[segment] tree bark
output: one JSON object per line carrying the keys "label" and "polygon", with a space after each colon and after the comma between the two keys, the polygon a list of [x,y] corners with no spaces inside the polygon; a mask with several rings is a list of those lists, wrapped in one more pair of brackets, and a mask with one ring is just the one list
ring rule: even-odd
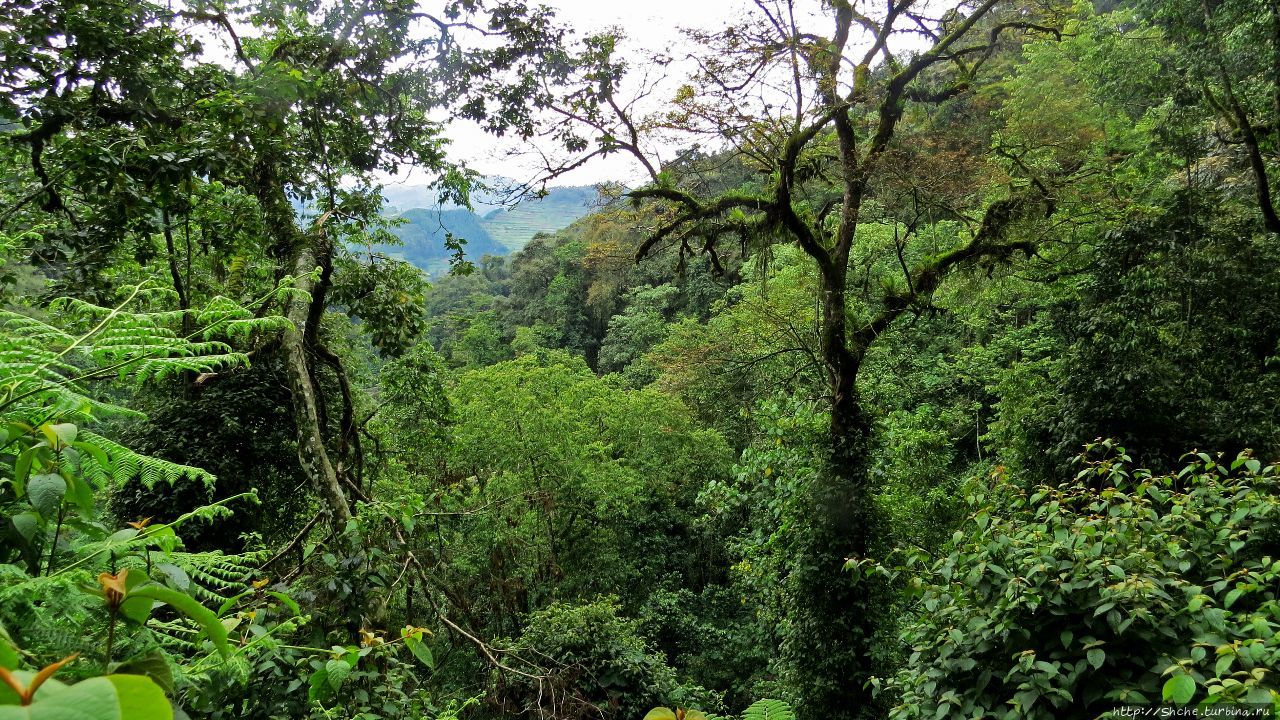
{"label": "tree bark", "polygon": [[[286,316],[294,326],[283,332],[282,343],[289,387],[292,395],[297,432],[298,458],[303,470],[324,502],[333,522],[344,525],[352,517],[350,507],[323,441],[323,429],[320,423],[316,388],[312,380],[304,338],[306,332],[311,303],[305,298],[292,298],[289,303]],[[305,240],[298,252],[294,273],[297,278],[297,288],[310,293],[314,288],[309,274],[317,267],[314,249]]]}
{"label": "tree bark", "polygon": [[[325,287],[312,279],[312,274],[318,266],[328,266],[331,252],[324,231],[325,215],[316,221],[311,232],[302,232],[297,225],[294,209],[289,202],[274,158],[265,152],[254,165],[253,188],[273,243],[268,249],[268,255],[277,261],[276,279],[291,271],[295,279],[295,287],[310,297],[291,297],[284,313],[292,326],[281,334],[281,345],[292,402],[297,436],[297,453],[301,468],[324,504],[332,522],[345,525],[352,515],[341,481],[324,443],[325,425],[322,421],[321,401],[308,351],[307,337],[314,337],[318,329],[320,313],[312,310],[318,299],[322,304]],[[317,257],[318,246],[323,256]]]}
{"label": "tree bark", "polygon": [[795,556],[802,560],[790,579],[794,629],[783,647],[797,686],[801,688],[800,709],[801,715],[843,720],[869,716],[874,702],[866,683],[874,671],[870,651],[879,621],[878,584],[843,569],[848,559],[864,557],[877,530],[868,462],[870,425],[859,398],[856,383],[865,349],[848,341],[844,263],[835,263],[831,271],[822,273],[821,295],[823,318],[821,353],[827,368],[831,410],[828,457],[808,490],[809,526],[798,539]]}

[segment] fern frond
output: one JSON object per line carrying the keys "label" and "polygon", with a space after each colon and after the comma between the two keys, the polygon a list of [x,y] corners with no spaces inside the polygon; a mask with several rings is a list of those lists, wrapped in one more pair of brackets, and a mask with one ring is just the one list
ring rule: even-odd
{"label": "fern frond", "polygon": [[796,715],[790,706],[783,701],[771,699],[761,699],[749,706],[743,713],[743,720],[796,720]]}
{"label": "fern frond", "polygon": [[190,589],[191,594],[206,604],[219,605],[231,597],[250,588],[258,567],[266,558],[260,553],[226,555],[217,552],[191,553],[174,552],[170,556],[170,561],[187,573],[192,582]]}
{"label": "fern frond", "polygon": [[[141,382],[154,382],[177,376],[187,372],[200,373],[217,371],[248,364],[249,360],[247,354],[232,352],[226,352],[219,354],[203,354],[191,356],[146,359],[135,363],[131,369],[135,379]],[[211,347],[216,344],[208,343]]]}
{"label": "fern frond", "polygon": [[0,333],[11,335],[20,335],[34,344],[52,347],[59,347],[70,344],[75,339],[69,333],[35,318],[8,310],[0,310]]}
{"label": "fern frond", "polygon": [[167,622],[151,619],[148,623],[148,627],[152,630],[159,645],[164,649],[172,653],[180,655],[189,655],[196,652],[201,635],[200,630],[192,623],[183,619]]}
{"label": "fern frond", "polygon": [[211,488],[217,479],[214,475],[200,468],[167,461],[138,453],[95,433],[81,430],[80,438],[102,449],[110,459],[112,467],[110,473],[93,463],[85,463],[86,478],[97,484],[111,483],[117,485],[136,478],[149,489],[162,481],[172,486],[183,478],[202,482]]}

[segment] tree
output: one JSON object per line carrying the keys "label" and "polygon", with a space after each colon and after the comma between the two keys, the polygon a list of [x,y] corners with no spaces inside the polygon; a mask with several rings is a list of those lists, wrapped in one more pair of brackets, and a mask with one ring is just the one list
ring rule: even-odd
{"label": "tree", "polygon": [[[678,291],[676,287],[666,284],[651,288],[638,288],[626,294],[626,310],[610,319],[607,333],[601,346],[599,358],[599,367],[602,372],[623,372],[642,359],[643,355],[665,336],[667,323],[666,314]],[[626,374],[641,385],[646,384],[651,371],[637,366],[635,370]]]}
{"label": "tree", "polygon": [[[641,259],[661,247],[676,246],[681,257],[704,254],[718,267],[726,240],[795,243],[808,257],[818,272],[819,354],[825,372],[830,413],[829,458],[825,479],[810,486],[811,526],[793,619],[795,631],[783,646],[806,713],[840,718],[869,713],[870,642],[877,626],[874,583],[838,577],[846,556],[865,557],[873,548],[877,532],[867,462],[870,425],[856,382],[868,350],[889,326],[927,306],[945,277],[964,268],[989,266],[1035,251],[1034,238],[1017,230],[1056,213],[1055,188],[1074,167],[1057,176],[1031,172],[1014,153],[1001,168],[982,128],[930,122],[932,113],[962,121],[988,62],[1008,56],[1020,36],[1056,33],[1052,14],[997,0],[956,4],[940,14],[909,0],[866,11],[847,1],[824,3],[821,11],[787,0],[761,2],[754,17],[714,33],[694,33],[700,71],[697,84],[678,89],[673,113],[641,118],[619,90],[625,66],[612,58],[613,45],[600,40],[595,72],[585,76],[582,92],[561,108],[579,162],[596,155],[629,152],[648,171],[650,183],[626,194],[656,217],[635,255]],[[670,172],[649,152],[654,132],[662,130],[725,143],[724,155],[756,171],[750,182],[721,192],[707,192],[697,180]],[[906,34],[924,39],[925,46],[913,51],[899,46]],[[827,33],[806,23],[815,14],[826,17]]]}
{"label": "tree", "polygon": [[[26,188],[4,210],[3,219],[41,224],[41,251],[64,287],[104,297],[121,273],[147,276],[161,269],[171,282],[177,310],[187,313],[202,299],[230,287],[244,300],[289,277],[296,291],[257,310],[289,319],[289,327],[272,337],[254,337],[253,345],[278,352],[283,359],[297,434],[298,459],[326,513],[341,525],[351,518],[361,455],[349,383],[342,359],[328,347],[320,325],[331,299],[342,300],[371,327],[375,343],[393,353],[411,339],[401,335],[420,326],[421,280],[370,255],[364,266],[381,266],[360,278],[361,259],[346,252],[347,243],[376,244],[387,240],[373,174],[411,164],[436,174],[441,197],[466,206],[473,177],[445,161],[440,125],[429,117],[434,109],[451,104],[495,130],[524,123],[536,102],[527,79],[562,37],[547,13],[504,1],[489,11],[473,0],[449,1],[439,16],[421,12],[408,0],[330,4],[245,2],[214,8],[196,4],[23,0],[7,8],[0,83],[7,89],[0,114],[20,126],[5,139],[25,154]],[[322,379],[334,377],[342,412],[336,431],[329,429]],[[483,49],[465,48],[462,36],[473,31],[489,36]],[[226,57],[207,46],[224,44]],[[334,279],[345,270],[351,283]]]}
{"label": "tree", "polygon": [[1183,94],[1188,105],[1197,94],[1203,98],[1204,106],[1216,120],[1215,135],[1222,144],[1241,148],[1252,179],[1255,207],[1267,232],[1280,235],[1280,216],[1274,196],[1274,155],[1280,143],[1280,5],[1269,1],[1235,0],[1221,3],[1171,1],[1137,4],[1157,26],[1165,29],[1178,52],[1178,65],[1189,76]]}

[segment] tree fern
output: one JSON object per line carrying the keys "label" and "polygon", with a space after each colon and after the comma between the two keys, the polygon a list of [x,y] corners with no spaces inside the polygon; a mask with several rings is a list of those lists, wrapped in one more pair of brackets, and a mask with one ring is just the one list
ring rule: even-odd
{"label": "tree fern", "polygon": [[222,604],[232,597],[249,589],[261,563],[266,559],[266,551],[252,553],[230,555],[219,552],[192,553],[176,552],[171,554],[169,561],[184,571],[191,580],[190,593],[198,599],[215,607]]}
{"label": "tree fern", "polygon": [[140,285],[119,306],[106,308],[73,298],[60,298],[49,305],[49,312],[58,316],[66,329],[10,310],[0,311],[0,409],[6,414],[58,410],[86,415],[93,410],[101,412],[129,412],[123,408],[94,400],[85,389],[88,382],[111,377],[141,381],[161,379],[185,372],[210,372],[248,363],[247,356],[218,341],[180,337],[169,324],[182,319],[172,313],[136,313],[124,311],[140,292]]}
{"label": "tree fern", "polygon": [[[149,291],[144,284],[130,289],[123,303],[113,307],[100,306],[75,298],[60,298],[49,304],[48,312],[58,318],[57,324],[10,310],[0,309],[0,419],[38,424],[55,418],[60,422],[84,423],[101,416],[126,415],[141,417],[137,411],[94,397],[89,384],[108,379],[138,383],[162,380],[188,373],[216,372],[249,364],[248,356],[216,338],[245,339],[255,334],[275,334],[289,325],[287,319],[279,317],[258,318],[242,306],[224,297],[215,297],[203,308],[188,311],[134,312],[126,308]],[[104,451],[108,464],[84,462],[84,477],[96,486],[138,479],[148,488],[161,481],[171,484],[185,478],[210,483],[215,478],[203,470],[143,456],[100,436],[83,432],[80,437]],[[184,335],[178,334],[185,321],[195,329]],[[271,294],[290,294],[283,285]]]}
{"label": "tree fern", "polygon": [[[742,720],[796,720],[796,715],[789,705],[783,701],[768,699],[763,699],[755,702],[743,712]],[[672,709],[667,707],[659,707],[651,709],[642,720],[733,720],[727,717],[704,713],[699,710],[683,708]]]}

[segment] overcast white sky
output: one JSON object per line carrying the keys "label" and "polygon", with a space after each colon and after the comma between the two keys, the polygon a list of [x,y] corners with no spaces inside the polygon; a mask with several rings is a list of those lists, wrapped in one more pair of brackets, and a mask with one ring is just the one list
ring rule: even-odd
{"label": "overcast white sky", "polygon": [[[554,8],[561,22],[573,28],[579,36],[613,26],[622,28],[628,38],[621,50],[657,51],[671,46],[677,55],[684,38],[679,28],[718,28],[747,10],[749,0],[542,0],[541,4]],[[525,180],[537,170],[533,166],[509,155],[510,143],[504,144],[471,124],[455,123],[449,129],[453,155],[484,174]],[[607,181],[634,181],[641,177],[638,166],[620,155],[594,161],[557,181],[563,185],[581,185]],[[425,178],[419,173],[410,173],[404,181],[411,184],[423,182]]]}

